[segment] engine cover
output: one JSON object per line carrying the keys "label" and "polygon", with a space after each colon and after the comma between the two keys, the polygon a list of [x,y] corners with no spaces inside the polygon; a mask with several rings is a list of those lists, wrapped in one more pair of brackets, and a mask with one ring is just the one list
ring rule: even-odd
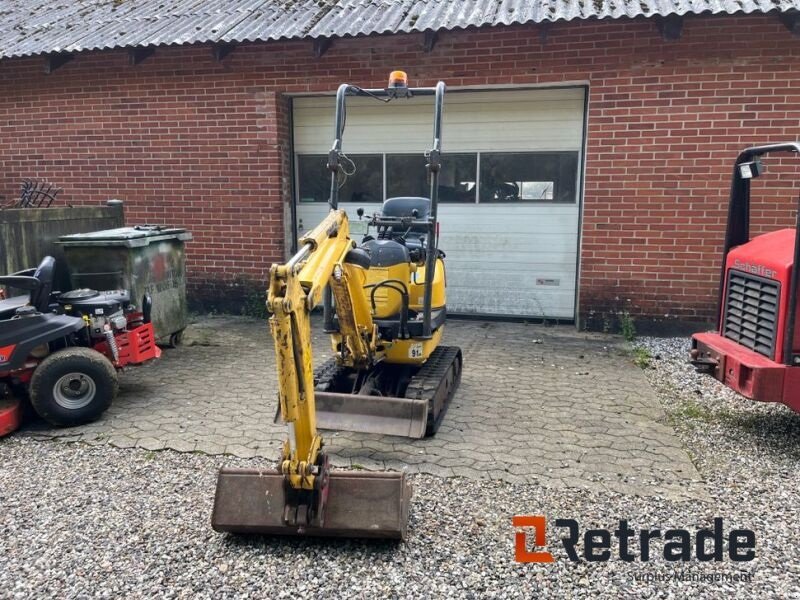
{"label": "engine cover", "polygon": [[369,254],[372,267],[389,267],[400,264],[407,264],[411,261],[408,248],[404,245],[394,240],[370,240],[362,245],[362,248],[366,250]]}
{"label": "engine cover", "polygon": [[128,290],[116,290],[100,292],[88,289],[79,289],[61,294],[56,301],[64,308],[65,312],[79,316],[111,315],[122,311],[130,305],[130,296]]}

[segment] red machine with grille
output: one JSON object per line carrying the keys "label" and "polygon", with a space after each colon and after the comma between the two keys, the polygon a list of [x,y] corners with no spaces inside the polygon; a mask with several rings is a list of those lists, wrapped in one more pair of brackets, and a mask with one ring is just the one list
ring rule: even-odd
{"label": "red machine with grille", "polygon": [[796,218],[796,228],[783,229],[750,238],[750,181],[765,171],[760,157],[772,153],[785,152],[800,153],[800,143],[786,143],[749,148],[738,156],[734,169],[721,272],[716,331],[696,334],[692,337],[691,361],[698,370],[709,373],[735,391],[752,400],[783,403],[800,413],[800,334],[797,330],[797,316],[798,270],[793,267],[800,264],[800,248],[797,233],[800,228],[800,210]]}

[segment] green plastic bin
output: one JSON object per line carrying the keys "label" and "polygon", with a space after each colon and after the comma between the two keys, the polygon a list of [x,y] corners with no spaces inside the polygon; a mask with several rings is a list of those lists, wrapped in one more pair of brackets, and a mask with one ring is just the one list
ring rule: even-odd
{"label": "green plastic bin", "polygon": [[132,302],[140,307],[144,294],[149,294],[152,299],[152,320],[158,342],[174,344],[180,343],[181,334],[187,325],[186,275],[185,262],[185,242],[193,237],[184,229],[144,225],[61,236],[58,243],[63,247],[72,288],[89,288],[97,290],[126,289],[130,291]]}

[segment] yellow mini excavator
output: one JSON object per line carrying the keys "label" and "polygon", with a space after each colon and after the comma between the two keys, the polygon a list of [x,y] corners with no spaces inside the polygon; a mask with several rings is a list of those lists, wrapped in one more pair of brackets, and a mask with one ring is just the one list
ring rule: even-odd
{"label": "yellow mini excavator", "polygon": [[[460,348],[440,346],[446,317],[444,253],[438,249],[437,200],[441,153],[442,110],[445,85],[441,81],[433,88],[409,88],[403,71],[394,71],[386,89],[364,89],[344,83],[336,95],[335,139],[327,161],[331,176],[330,213],[314,230],[299,239],[299,251],[285,264],[271,267],[267,301],[276,353],[279,390],[279,416],[289,430],[276,470],[222,468],[219,473],[212,523],[215,530],[229,532],[354,537],[405,538],[411,489],[403,473],[332,470],[316,427],[421,438],[435,433],[461,377],[462,356]],[[338,209],[339,188],[349,169],[343,168],[342,138],[345,125],[345,103],[348,96],[367,96],[383,102],[423,95],[435,96],[433,147],[425,153],[431,198],[406,197],[386,199],[380,212],[366,219],[362,209],[358,211],[359,220],[350,223],[345,212]],[[331,337],[335,357],[313,371],[310,313],[322,302],[324,329]],[[351,237],[358,223],[367,232],[374,227],[375,236],[365,235],[359,245]]]}

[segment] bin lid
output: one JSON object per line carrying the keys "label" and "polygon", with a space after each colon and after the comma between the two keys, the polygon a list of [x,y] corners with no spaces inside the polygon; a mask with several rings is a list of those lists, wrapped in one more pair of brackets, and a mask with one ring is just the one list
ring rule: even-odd
{"label": "bin lid", "polygon": [[146,246],[154,242],[173,240],[186,241],[192,239],[192,235],[184,229],[153,225],[139,225],[98,231],[60,236],[58,244],[69,246],[118,246],[137,247]]}

